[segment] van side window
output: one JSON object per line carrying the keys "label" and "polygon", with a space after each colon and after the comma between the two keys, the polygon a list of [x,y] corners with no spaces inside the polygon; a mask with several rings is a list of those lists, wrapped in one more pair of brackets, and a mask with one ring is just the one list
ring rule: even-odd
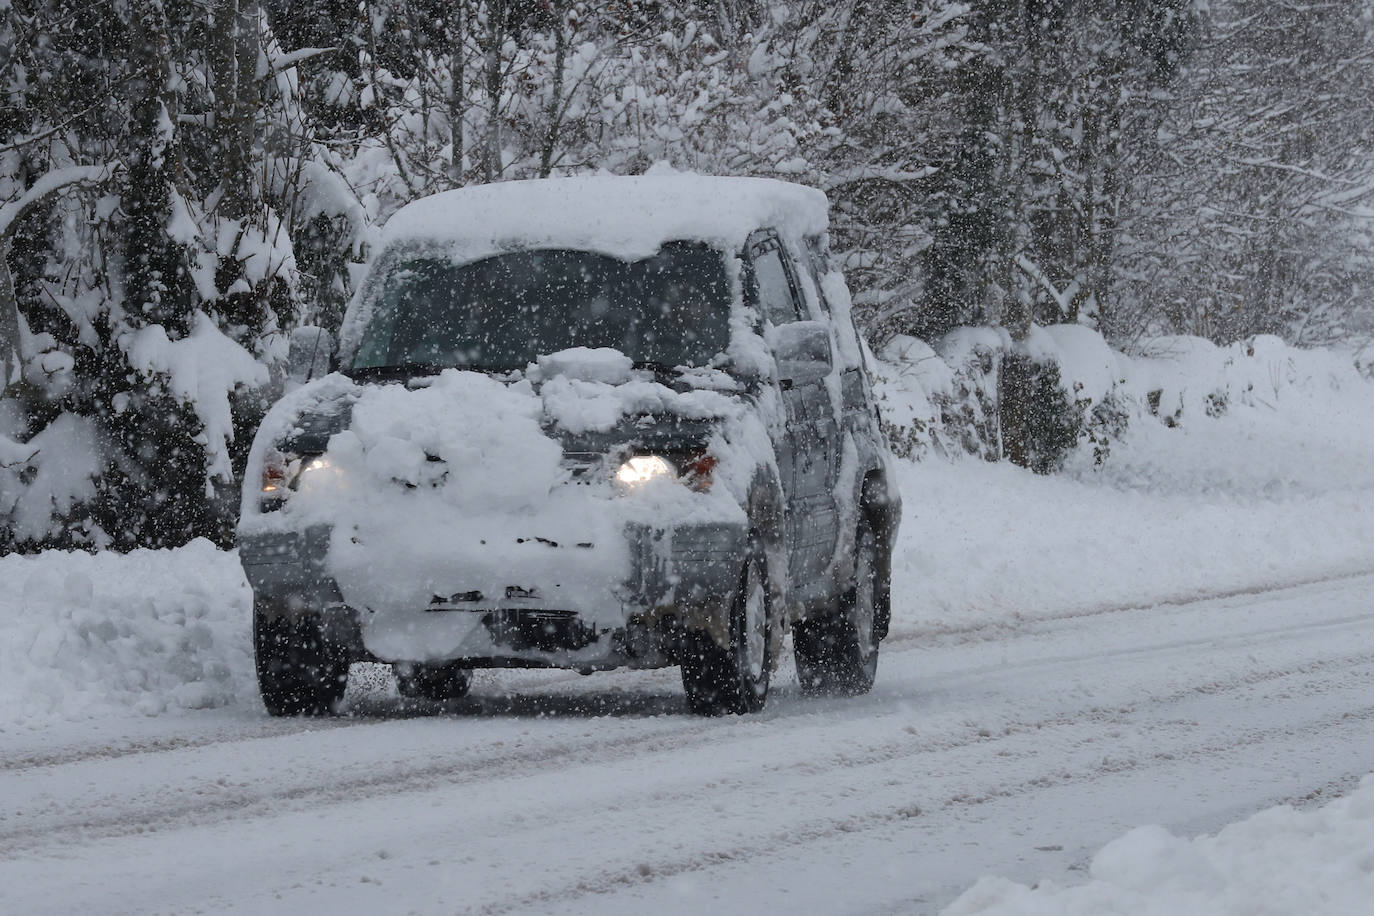
{"label": "van side window", "polygon": [[753,249],[753,274],[757,299],[757,305],[762,316],[776,325],[796,321],[799,317],[790,279],[783,261],[779,242],[775,239],[767,239]]}
{"label": "van side window", "polygon": [[823,238],[819,236],[808,236],[805,240],[805,247],[804,260],[809,274],[813,281],[821,308],[824,313],[829,314],[830,307],[823,288],[822,279],[828,271],[828,258]]}

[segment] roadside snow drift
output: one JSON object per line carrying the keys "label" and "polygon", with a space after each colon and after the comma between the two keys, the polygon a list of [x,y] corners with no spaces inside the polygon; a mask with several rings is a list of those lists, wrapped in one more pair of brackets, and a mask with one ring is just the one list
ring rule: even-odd
{"label": "roadside snow drift", "polygon": [[1353,793],[1316,810],[1301,811],[1285,806],[1269,809],[1211,835],[1190,839],[1177,837],[1158,825],[1137,828],[1102,848],[1092,860],[1088,884],[1066,888],[1047,881],[1032,888],[1000,878],[984,878],[943,911],[945,916],[1176,916],[1180,914],[1207,914],[1211,916],[1340,916],[1368,912],[1374,897],[1374,779],[1372,775]]}
{"label": "roadside snow drift", "polygon": [[170,711],[217,706],[254,697],[249,612],[252,597],[234,558],[201,539],[175,551],[138,550],[126,555],[47,552],[39,556],[0,556],[0,711],[0,727],[9,724],[41,725],[53,720],[89,718],[130,713],[155,715]]}

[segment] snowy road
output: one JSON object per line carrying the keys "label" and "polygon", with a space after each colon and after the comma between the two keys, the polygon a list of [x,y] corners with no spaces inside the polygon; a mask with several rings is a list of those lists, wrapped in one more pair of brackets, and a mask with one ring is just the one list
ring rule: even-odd
{"label": "snowy road", "polygon": [[1276,802],[1329,798],[1374,769],[1374,575],[1160,607],[1121,609],[886,643],[875,693],[861,700],[807,701],[786,669],[764,715],[704,721],[685,715],[675,672],[612,675],[508,674],[481,679],[468,701],[409,712],[377,692],[354,698],[356,716],[329,722],[271,721],[249,708],[9,735],[0,753],[0,912],[472,912],[738,912],[766,906],[797,913],[931,912],[989,871],[1024,881],[1051,875],[1069,883],[1092,851],[1133,825],[1159,822],[1182,834],[1211,830]]}

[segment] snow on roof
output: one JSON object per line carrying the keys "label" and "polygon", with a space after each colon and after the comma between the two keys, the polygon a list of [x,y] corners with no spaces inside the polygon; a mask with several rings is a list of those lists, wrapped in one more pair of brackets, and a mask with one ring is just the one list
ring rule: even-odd
{"label": "snow on roof", "polygon": [[827,199],[820,190],[770,179],[670,173],[639,176],[591,176],[500,182],[444,192],[414,201],[397,212],[384,227],[383,246],[416,242],[451,248],[456,257],[475,258],[514,248],[547,247],[597,251],[629,259],[650,256],[667,240],[701,240],[732,250],[741,247],[751,232],[767,226],[797,237],[818,234],[827,229]]}

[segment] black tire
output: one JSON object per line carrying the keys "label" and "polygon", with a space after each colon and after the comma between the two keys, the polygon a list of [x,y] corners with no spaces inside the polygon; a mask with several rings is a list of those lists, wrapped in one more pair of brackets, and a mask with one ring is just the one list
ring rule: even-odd
{"label": "black tire", "polygon": [[346,655],[323,637],[317,615],[306,615],[296,618],[272,615],[259,608],[254,609],[254,639],[256,670],[261,694],[268,713],[273,716],[320,716],[333,714],[343,697],[347,685],[348,663]]}
{"label": "black tire", "polygon": [[837,613],[818,619],[803,621],[793,628],[793,639],[798,675],[803,693],[810,695],[861,695],[871,690],[876,676],[879,649],[878,618],[888,599],[889,581],[880,571],[876,537],[866,519],[860,523],[855,544],[855,580],[842,598]]}
{"label": "black tire", "polygon": [[396,676],[398,692],[405,698],[439,701],[458,699],[467,695],[471,681],[471,670],[451,664],[396,664],[393,669]]}
{"label": "black tire", "polygon": [[772,667],[771,647],[772,603],[764,551],[756,539],[751,538],[738,589],[732,600],[729,621],[730,647],[722,648],[707,633],[696,634],[681,662],[681,674],[689,711],[699,715],[745,714],[760,711],[766,702]]}

